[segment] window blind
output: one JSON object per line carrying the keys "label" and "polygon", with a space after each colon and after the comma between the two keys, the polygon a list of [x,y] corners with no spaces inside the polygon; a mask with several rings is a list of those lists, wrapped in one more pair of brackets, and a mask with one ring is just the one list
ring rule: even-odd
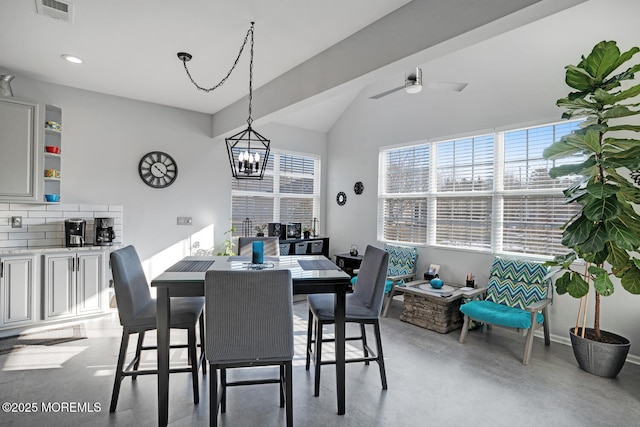
{"label": "window blind", "polygon": [[493,135],[488,135],[473,138],[437,143],[437,192],[460,191],[474,191],[491,190],[493,186],[493,175],[494,153]]}
{"label": "window blind", "polygon": [[484,249],[491,249],[491,237],[492,201],[491,197],[453,197],[447,198],[441,197],[437,198],[436,223],[436,244],[450,246]]}
{"label": "window blind", "polygon": [[382,191],[379,201],[379,207],[381,211],[379,215],[379,231],[383,240],[412,243],[421,243],[427,240],[427,209],[428,203],[425,197],[416,197],[417,194],[428,192],[430,179],[430,148],[427,144],[388,150],[382,152],[383,173],[381,177],[381,187]]}
{"label": "window blind", "polygon": [[549,255],[555,255],[567,252],[567,248],[561,245],[562,232],[560,227],[579,211],[579,206],[565,204],[563,196],[516,196],[504,196],[503,201],[502,250],[508,252]]}
{"label": "window blind", "polygon": [[577,207],[564,204],[562,190],[575,181],[576,177],[549,178],[549,170],[554,166],[582,161],[582,154],[576,154],[573,158],[551,161],[543,158],[544,149],[580,126],[579,120],[441,142],[428,142],[413,146],[384,149],[380,150],[378,233],[380,240],[422,244],[431,244],[498,252],[511,252],[540,255],[556,255],[567,251],[561,244],[561,226],[577,212]]}
{"label": "window blind", "polygon": [[382,205],[382,231],[384,240],[411,243],[424,243],[427,238],[427,200],[418,198],[386,198]]}
{"label": "window blind", "polygon": [[242,223],[246,217],[252,220],[253,225],[275,222],[283,223],[300,222],[304,227],[311,226],[314,218],[318,218],[320,209],[320,160],[318,156],[295,153],[290,153],[272,149],[266,172],[263,180],[237,180],[232,178],[232,222],[238,231],[242,229]]}
{"label": "window blind", "polygon": [[[575,181],[576,177],[570,176],[553,179],[549,176],[549,170],[560,163],[542,158],[544,149],[579,127],[579,122],[574,121],[531,128],[504,133],[504,191],[502,199],[501,250],[507,252],[548,255],[557,255],[568,251],[561,244],[562,231],[559,229],[578,211],[578,207],[564,204],[564,198],[561,191]],[[582,161],[582,154],[577,154],[567,159],[563,159],[562,164]]]}
{"label": "window blind", "polygon": [[430,154],[430,147],[427,145],[426,145],[389,150],[384,153],[384,194],[405,194],[427,192],[429,188]]}
{"label": "window blind", "polygon": [[251,196],[234,196],[232,199],[232,211],[233,213],[232,222],[238,231],[242,230],[242,223],[246,218],[250,218],[254,227],[261,224],[266,224],[273,221],[274,213],[274,208],[273,199],[269,197]]}
{"label": "window blind", "polygon": [[314,200],[311,198],[280,198],[280,222],[285,223],[301,222],[303,227],[312,227],[311,223],[313,218],[314,206]]}
{"label": "window blind", "polygon": [[[504,190],[533,189],[564,189],[576,178],[566,177],[558,179],[549,178],[549,170],[557,163],[553,161],[544,159],[542,154],[544,149],[579,126],[576,122],[565,123],[526,129],[504,133]],[[566,159],[562,159],[562,164],[578,162],[582,158],[581,153]]]}

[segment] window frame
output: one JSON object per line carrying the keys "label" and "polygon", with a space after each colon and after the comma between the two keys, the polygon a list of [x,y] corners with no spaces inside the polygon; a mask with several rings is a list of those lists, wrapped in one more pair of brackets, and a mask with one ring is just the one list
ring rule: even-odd
{"label": "window frame", "polygon": [[[584,120],[568,120],[493,131],[444,139],[419,141],[408,144],[380,147],[379,152],[378,181],[378,222],[377,237],[379,241],[400,244],[408,244],[417,246],[442,248],[483,253],[506,254],[524,257],[549,258],[560,252],[545,253],[509,251],[505,247],[504,221],[505,211],[505,201],[512,197],[532,197],[534,202],[536,198],[564,198],[563,191],[565,185],[558,185],[553,188],[505,188],[505,136],[521,131],[539,130],[544,135],[544,128],[552,126],[553,140],[557,140],[556,129],[560,127],[571,128]],[[480,190],[450,191],[438,191],[437,161],[438,145],[483,137],[493,135],[493,183],[492,188]],[[437,242],[438,200],[461,198],[490,198],[487,228],[490,234],[488,246],[480,247],[441,244]],[[417,146],[428,146],[430,155],[429,168],[429,190],[425,192],[397,194],[385,192],[385,156],[394,151]],[[422,241],[391,240],[385,236],[384,202],[391,197],[402,198],[421,198],[427,201],[427,229],[426,238]],[[525,144],[524,158],[520,160],[528,166],[530,161],[534,168],[539,157],[532,157],[529,148],[529,139]],[[558,250],[563,246],[559,244],[553,247]],[[527,184],[532,181],[527,174]],[[553,161],[547,161],[546,168],[550,167],[548,163]],[[561,213],[553,219],[560,217]]]}
{"label": "window frame", "polygon": [[[236,227],[236,233],[242,233],[242,223],[247,216],[243,214],[244,218],[234,217],[234,199],[245,197],[254,197],[272,199],[272,218],[265,222],[282,223],[301,222],[303,228],[311,227],[315,219],[320,219],[321,203],[321,156],[317,154],[271,148],[269,158],[269,164],[265,172],[265,179],[272,180],[272,185],[268,191],[256,190],[247,190],[234,188],[236,179],[232,177],[231,194],[231,224]],[[283,199],[297,199],[312,200],[311,217],[297,221],[283,221],[281,213],[281,203]],[[313,162],[314,168],[313,174],[286,171],[282,171],[280,165],[284,156],[300,157]],[[280,191],[282,177],[313,180],[313,193],[293,193]],[[236,180],[241,182],[236,185],[250,186],[253,182],[248,180]],[[250,217],[253,227],[263,223],[261,219],[257,221]],[[265,180],[254,182],[263,184]],[[253,236],[254,230],[250,230]]]}

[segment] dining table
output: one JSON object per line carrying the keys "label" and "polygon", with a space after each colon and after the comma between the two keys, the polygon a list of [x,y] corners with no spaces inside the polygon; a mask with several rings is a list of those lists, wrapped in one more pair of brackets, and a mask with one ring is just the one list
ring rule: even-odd
{"label": "dining table", "polygon": [[327,258],[321,255],[292,255],[273,257],[265,256],[263,264],[252,264],[252,257],[236,256],[187,256],[169,268],[151,281],[151,287],[156,288],[157,319],[158,425],[162,427],[167,426],[169,414],[169,334],[171,297],[203,296],[206,271],[211,270],[238,271],[250,269],[286,269],[292,272],[293,294],[335,293],[335,330],[337,413],[341,415],[345,414],[345,308],[346,294],[350,286],[350,276]]}

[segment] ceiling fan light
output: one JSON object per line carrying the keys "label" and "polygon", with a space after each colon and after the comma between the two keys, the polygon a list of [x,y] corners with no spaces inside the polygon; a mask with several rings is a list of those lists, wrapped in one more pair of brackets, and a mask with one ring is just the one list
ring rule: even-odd
{"label": "ceiling fan light", "polygon": [[83,62],[82,58],[72,55],[68,54],[65,54],[61,55],[61,58],[68,62],[76,64],[80,64]]}
{"label": "ceiling fan light", "polygon": [[418,93],[422,91],[422,86],[421,84],[413,83],[411,84],[407,84],[405,88],[406,92],[410,94],[414,94]]}
{"label": "ceiling fan light", "polygon": [[405,80],[405,89],[407,93],[412,94],[418,93],[422,91],[422,71],[420,67],[416,67],[416,71],[415,75],[409,75]]}

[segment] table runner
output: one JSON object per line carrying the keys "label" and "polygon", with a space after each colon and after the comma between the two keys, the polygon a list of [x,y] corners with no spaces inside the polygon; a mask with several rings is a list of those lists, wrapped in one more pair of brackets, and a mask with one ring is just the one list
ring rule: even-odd
{"label": "table runner", "polygon": [[213,260],[182,260],[172,266],[165,271],[168,272],[203,272],[208,270],[211,265],[216,261]]}
{"label": "table runner", "polygon": [[303,270],[342,270],[338,266],[331,261],[327,259],[321,259],[319,260],[298,260],[299,265],[301,266]]}
{"label": "table runner", "polygon": [[[228,262],[237,261],[242,261],[251,262],[252,260],[252,256],[244,256],[232,255],[234,256],[229,256],[227,259]],[[275,256],[264,256],[264,260],[274,262],[279,260],[279,257]]]}

